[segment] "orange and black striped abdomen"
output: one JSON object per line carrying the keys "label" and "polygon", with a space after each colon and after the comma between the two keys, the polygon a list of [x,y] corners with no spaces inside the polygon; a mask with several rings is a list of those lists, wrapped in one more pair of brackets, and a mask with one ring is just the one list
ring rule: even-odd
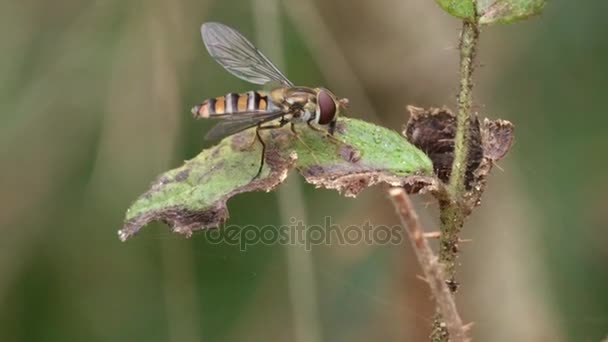
{"label": "orange and black striped abdomen", "polygon": [[191,110],[195,118],[211,118],[227,114],[232,114],[237,115],[240,113],[251,112],[256,111],[265,112],[274,108],[274,105],[268,101],[268,94],[264,92],[251,91],[246,93],[240,94],[230,93],[224,96],[208,99],[201,104],[196,106]]}

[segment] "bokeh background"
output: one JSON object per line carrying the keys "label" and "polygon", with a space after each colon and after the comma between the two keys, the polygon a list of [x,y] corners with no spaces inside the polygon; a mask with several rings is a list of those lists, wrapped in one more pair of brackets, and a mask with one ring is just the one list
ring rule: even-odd
{"label": "bokeh background", "polygon": [[[324,85],[351,101],[352,115],[398,130],[406,121],[405,105],[454,107],[457,84],[457,41],[460,24],[429,0],[279,0],[227,1],[223,0],[43,1],[2,1],[0,15],[0,341],[424,341],[430,330],[433,311],[429,293],[407,242],[399,246],[355,245],[316,246],[308,253],[297,247],[255,245],[243,253],[235,246],[210,244],[203,232],[187,240],[154,223],[125,244],[116,237],[127,207],[161,172],[177,166],[210,144],[202,139],[211,123],[192,120],[188,109],[208,97],[256,88],[231,76],[209,58],[200,40],[199,25],[205,21],[219,21],[239,29],[280,65],[296,84]],[[482,204],[469,221],[462,235],[474,241],[463,246],[458,303],[465,321],[475,321],[474,336],[478,341],[598,341],[608,336],[608,210],[606,81],[608,75],[607,2],[600,0],[580,2],[552,0],[541,17],[517,24],[484,28],[476,77],[476,108],[484,117],[510,119],[516,126],[516,144],[492,176]],[[354,201],[327,190],[315,190],[294,174],[276,192],[244,194],[230,201],[231,224],[280,224],[295,216],[313,225],[329,215],[339,224],[395,224],[396,216],[381,189],[369,189]],[[428,230],[437,228],[435,203],[421,196],[416,200]]]}

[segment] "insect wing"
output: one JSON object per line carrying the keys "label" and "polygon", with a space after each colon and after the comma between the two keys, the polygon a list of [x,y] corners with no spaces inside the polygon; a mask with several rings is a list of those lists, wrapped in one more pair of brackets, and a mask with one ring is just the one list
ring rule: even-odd
{"label": "insect wing", "polygon": [[277,81],[286,86],[294,86],[270,60],[257,49],[253,44],[237,31],[225,25],[219,23],[211,22],[201,25],[201,32],[203,41],[210,55],[221,65],[228,71],[234,75],[248,82],[262,85],[272,81]]}
{"label": "insect wing", "polygon": [[275,112],[267,112],[259,113],[253,112],[231,116],[228,116],[210,130],[205,137],[206,140],[217,140],[237,133],[247,129],[278,118],[286,114],[284,111],[277,111]]}

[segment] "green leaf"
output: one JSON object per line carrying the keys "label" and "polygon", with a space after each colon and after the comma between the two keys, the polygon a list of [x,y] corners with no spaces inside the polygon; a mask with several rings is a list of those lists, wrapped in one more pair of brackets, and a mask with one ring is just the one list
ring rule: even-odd
{"label": "green leaf", "polygon": [[298,128],[298,138],[287,127],[261,131],[263,139],[267,145],[265,165],[259,178],[253,179],[258,170],[262,151],[260,143],[254,140],[256,132],[252,129],[222,140],[219,144],[204,151],[178,168],[165,173],[156,180],[148,191],[137,199],[127,212],[124,226],[118,236],[124,241],[146,224],[156,220],[166,222],[174,231],[189,236],[195,230],[220,226],[228,217],[227,200],[236,194],[252,191],[270,191],[283,181],[290,169],[296,168],[308,182],[320,187],[336,189],[348,196],[354,196],[367,187],[376,183],[387,183],[394,186],[412,185],[419,189],[421,185],[434,183],[432,162],[427,156],[395,132],[360,120],[340,118],[334,137],[341,143],[305,126]]}
{"label": "green leaf", "polygon": [[479,20],[479,24],[509,23],[525,19],[540,14],[546,3],[546,0],[495,0],[484,7],[479,9],[480,16]]}
{"label": "green leaf", "polygon": [[470,20],[474,20],[476,16],[476,5],[474,0],[436,0],[436,1],[440,7],[451,15],[460,18]]}

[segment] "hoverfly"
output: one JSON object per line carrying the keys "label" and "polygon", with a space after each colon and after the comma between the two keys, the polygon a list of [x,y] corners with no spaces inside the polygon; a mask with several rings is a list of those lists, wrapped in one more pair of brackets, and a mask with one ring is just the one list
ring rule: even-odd
{"label": "hoverfly", "polygon": [[248,40],[236,30],[219,23],[212,22],[201,25],[201,33],[204,44],[210,55],[225,69],[237,77],[254,84],[262,85],[272,82],[277,82],[281,85],[269,91],[251,91],[241,94],[230,93],[224,96],[208,99],[191,109],[195,118],[207,118],[223,120],[208,132],[205,138],[209,140],[220,139],[256,126],[256,139],[262,144],[262,156],[258,171],[253,180],[260,176],[264,165],[266,147],[259,130],[279,128],[289,123],[293,133],[298,136],[293,125],[297,123],[306,123],[310,128],[323,133],[334,139],[333,136],[338,116],[348,103],[348,99],[337,99],[335,95],[325,88],[313,88],[296,86],[263,54]]}

